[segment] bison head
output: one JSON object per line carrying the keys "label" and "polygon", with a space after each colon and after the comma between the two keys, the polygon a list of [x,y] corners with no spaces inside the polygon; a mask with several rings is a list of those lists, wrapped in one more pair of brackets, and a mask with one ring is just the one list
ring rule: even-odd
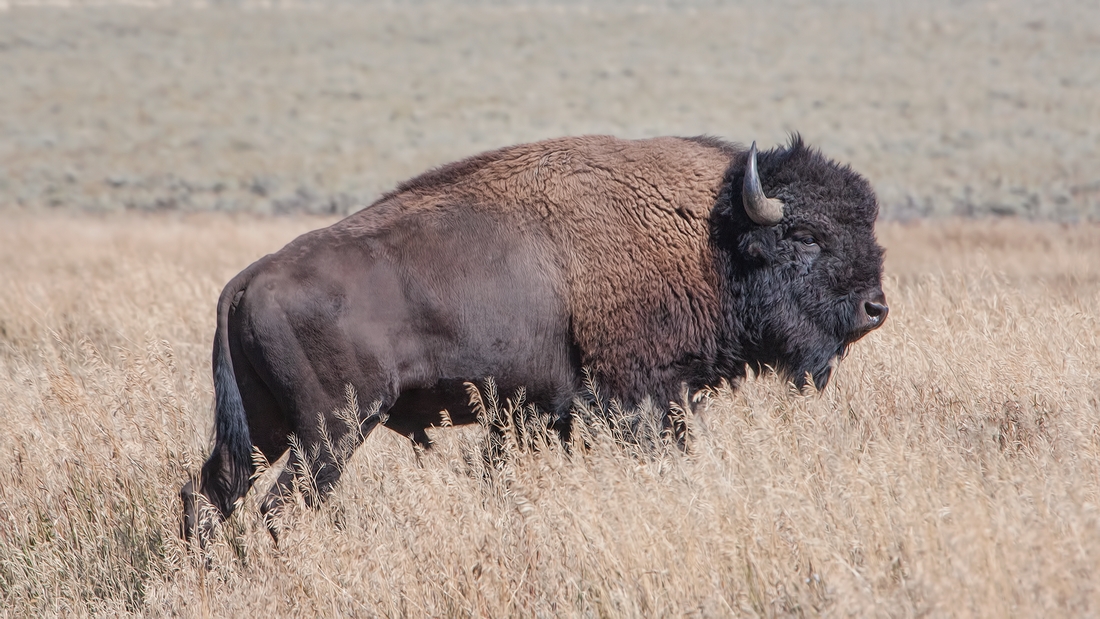
{"label": "bison head", "polygon": [[788,146],[757,154],[755,143],[744,157],[744,164],[731,169],[723,196],[727,200],[724,221],[717,223],[716,234],[729,253],[735,306],[730,313],[740,323],[742,357],[759,371],[764,365],[775,368],[801,388],[809,376],[819,390],[827,384],[836,360],[844,355],[849,345],[883,323],[889,310],[881,287],[883,250],[876,241],[873,229],[879,206],[870,184],[850,168],[827,159],[795,135]]}

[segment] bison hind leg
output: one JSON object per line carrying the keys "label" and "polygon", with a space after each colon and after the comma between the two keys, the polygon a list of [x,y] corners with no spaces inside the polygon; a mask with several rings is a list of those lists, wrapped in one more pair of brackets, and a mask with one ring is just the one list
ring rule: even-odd
{"label": "bison hind leg", "polygon": [[[345,441],[348,431],[332,431],[336,436],[325,439],[326,432],[308,434],[320,438],[308,439],[296,437],[292,439],[287,461],[276,481],[261,502],[260,509],[265,525],[277,544],[282,527],[279,519],[286,503],[297,489],[307,506],[313,509],[319,508],[333,491],[343,471],[347,458],[380,422],[379,415],[373,414],[361,422],[350,445]],[[333,442],[344,443],[348,453],[334,453]]]}
{"label": "bison hind leg", "polygon": [[197,479],[190,480],[180,489],[180,497],[183,504],[181,535],[188,543],[197,537],[200,547],[205,547],[216,526],[231,515],[251,486],[251,478],[254,468],[250,462],[242,465],[229,456],[227,446],[219,445],[213,451],[203,466]]}
{"label": "bison hind leg", "polygon": [[201,548],[205,547],[215,526],[220,519],[219,515],[205,496],[195,490],[195,480],[190,480],[180,489],[180,497],[183,504],[183,512],[180,535],[188,543],[197,538]]}

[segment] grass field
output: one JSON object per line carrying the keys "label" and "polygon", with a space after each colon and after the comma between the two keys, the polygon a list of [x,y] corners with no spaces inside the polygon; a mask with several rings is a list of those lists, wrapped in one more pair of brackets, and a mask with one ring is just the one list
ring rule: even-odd
{"label": "grass field", "polygon": [[[780,144],[792,130],[873,180],[886,219],[999,213],[1054,221],[1100,221],[1100,2],[1067,0],[1041,5],[1027,0],[961,1],[840,0],[827,2],[724,0],[0,0],[0,207],[308,213],[340,213],[372,199],[422,170],[506,144],[597,132],[627,138],[707,133],[762,146]],[[32,4],[109,5],[88,9],[28,8]],[[142,9],[119,4],[168,4],[176,8]],[[300,7],[265,11],[261,5]],[[186,9],[203,3],[223,8]]]}
{"label": "grass field", "polygon": [[[0,423],[0,616],[181,616],[534,617],[917,616],[1001,617],[1100,616],[1100,149],[1100,5],[1094,1],[886,2],[466,0],[0,0]],[[427,168],[500,145],[569,134],[610,133],[625,137],[710,134],[772,146],[792,131],[869,177],[881,199],[890,319],[854,348],[823,394],[798,394],[770,375],[715,394],[691,420],[691,450],[637,451],[602,439],[570,458],[555,449],[513,456],[503,470],[489,475],[481,459],[485,431],[478,427],[434,431],[437,450],[419,455],[392,433],[377,431],[355,455],[334,497],[320,510],[291,509],[288,534],[276,549],[262,526],[253,494],[214,541],[209,570],[178,540],[179,487],[208,455],[213,401],[209,364],[215,304],[222,286],[243,267],[302,232],[332,221],[305,215],[347,212]],[[944,218],[1010,214],[1000,221]]]}
{"label": "grass field", "polygon": [[1100,288],[1100,227],[998,221],[945,221],[881,226],[891,313],[886,325],[856,345],[831,385],[819,395],[793,393],[772,376],[750,381],[735,394],[721,389],[691,422],[695,436],[689,453],[661,449],[640,456],[605,440],[570,458],[556,450],[513,457],[501,472],[488,477],[479,462],[483,431],[477,428],[435,430],[438,449],[418,457],[403,439],[380,430],[357,452],[333,499],[322,510],[292,509],[289,533],[276,549],[261,524],[252,494],[213,545],[209,572],[178,541],[178,487],[206,456],[212,413],[209,353],[220,286],[245,265],[326,219],[262,219],[209,215],[52,216],[10,213],[0,229],[0,460],[0,615],[292,616],[693,616],[1094,616],[1100,609]]}

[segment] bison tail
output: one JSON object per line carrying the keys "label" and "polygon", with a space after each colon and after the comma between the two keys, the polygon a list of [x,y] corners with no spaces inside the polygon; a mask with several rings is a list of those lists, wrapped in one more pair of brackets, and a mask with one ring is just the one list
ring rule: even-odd
{"label": "bison tail", "polygon": [[202,468],[201,483],[202,491],[218,509],[223,517],[228,517],[236,507],[236,503],[249,489],[254,468],[252,460],[252,444],[245,409],[237,382],[230,351],[228,317],[230,309],[243,290],[249,278],[246,271],[229,283],[219,299],[216,331],[212,359],[215,400],[215,445],[210,457]]}

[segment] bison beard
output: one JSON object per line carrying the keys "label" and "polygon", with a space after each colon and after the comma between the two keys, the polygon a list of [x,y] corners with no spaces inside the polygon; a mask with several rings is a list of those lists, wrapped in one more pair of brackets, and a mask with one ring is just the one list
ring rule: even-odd
{"label": "bison beard", "polygon": [[[605,394],[633,407],[648,398],[663,406],[682,394],[727,380],[736,385],[749,368],[774,368],[801,388],[808,378],[821,390],[850,344],[883,323],[887,310],[881,287],[882,252],[873,235],[878,206],[869,184],[851,169],[827,159],[794,136],[789,145],[761,153],[712,138],[662,138],[634,141],[592,135],[514,146],[453,163],[410,180],[365,209],[325,229],[308,233],[245,269],[227,285],[219,300],[213,359],[216,397],[214,450],[196,480],[185,485],[183,534],[189,538],[228,516],[251,484],[253,448],[274,462],[287,451],[294,436],[300,444],[261,506],[266,515],[277,512],[303,470],[316,482],[312,501],[323,499],[339,478],[341,459],[324,444],[356,445],[380,423],[427,447],[426,429],[439,424],[443,408],[455,424],[475,422],[463,384],[492,376],[506,393],[525,386],[530,401],[549,413],[555,426],[567,433],[584,368],[594,369]],[[338,417],[350,385],[358,397],[359,411],[379,410],[348,424]],[[300,452],[319,454],[315,462],[299,462]]]}

